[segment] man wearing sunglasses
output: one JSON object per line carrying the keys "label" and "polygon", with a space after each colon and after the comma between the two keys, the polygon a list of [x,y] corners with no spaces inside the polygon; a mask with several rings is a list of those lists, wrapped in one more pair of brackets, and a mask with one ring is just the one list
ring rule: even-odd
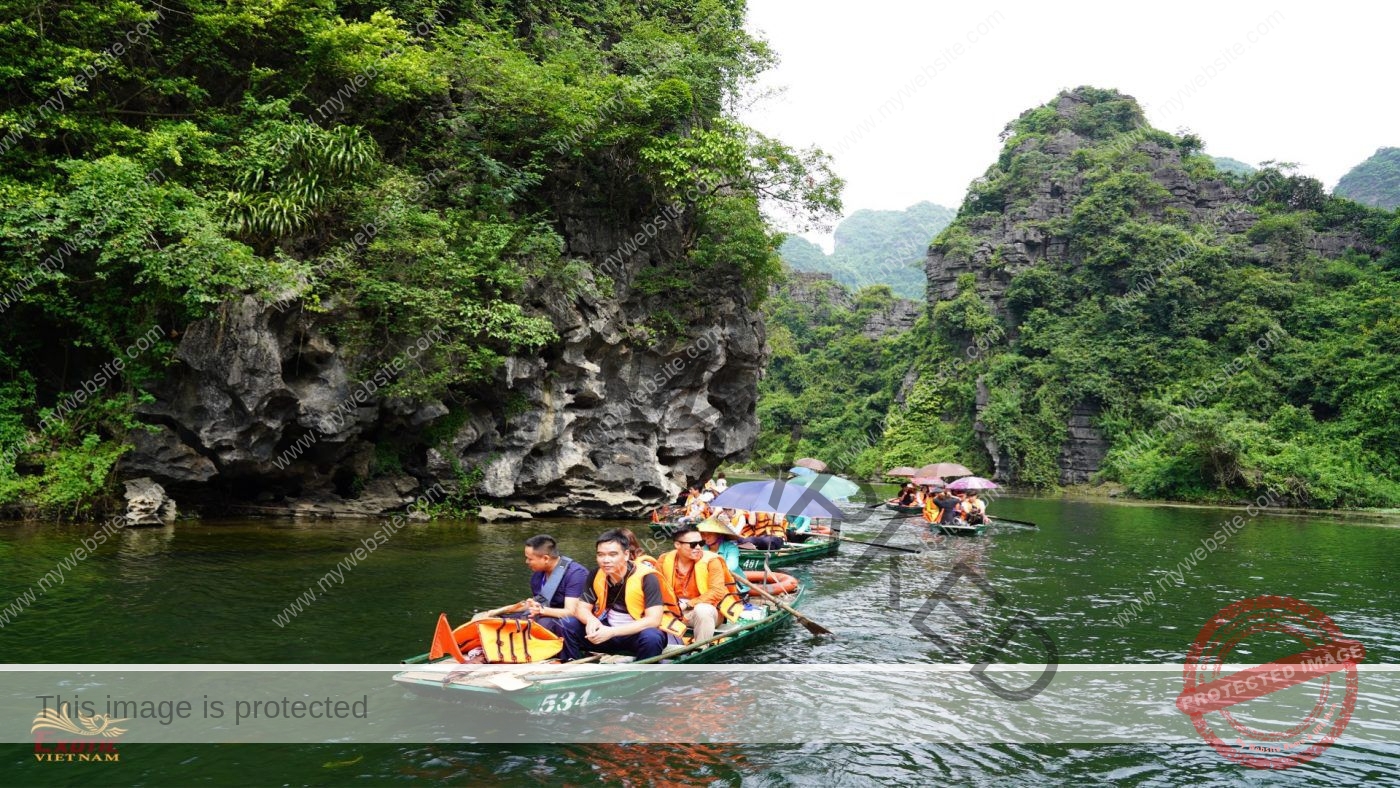
{"label": "man wearing sunglasses", "polygon": [[707,551],[704,539],[694,527],[686,526],[673,535],[675,549],[660,556],[658,562],[663,597],[668,611],[693,629],[693,643],[706,640],[713,636],[721,615],[728,621],[736,621],[744,608],[736,584],[725,562],[718,554]]}

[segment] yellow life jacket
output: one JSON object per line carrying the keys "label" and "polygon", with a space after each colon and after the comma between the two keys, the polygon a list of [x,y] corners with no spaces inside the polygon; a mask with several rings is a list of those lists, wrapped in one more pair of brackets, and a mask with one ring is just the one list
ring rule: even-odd
{"label": "yellow life jacket", "polygon": [[[703,596],[709,590],[709,573],[708,562],[719,561],[724,574],[727,593],[716,605],[721,615],[729,622],[737,621],[743,610],[743,606],[736,581],[724,560],[716,553],[705,552],[700,559],[695,562],[693,570],[699,594]],[[682,614],[674,587],[675,568],[677,554],[675,550],[662,554],[659,569],[661,576],[663,598],[668,609],[676,618],[681,618]]]}
{"label": "yellow life jacket", "polygon": [[[635,563],[632,573],[625,579],[624,598],[627,611],[635,620],[641,620],[645,615],[645,593],[643,589],[642,581],[645,576],[658,573],[653,563],[644,563],[640,560]],[[593,589],[596,600],[594,604],[594,616],[601,618],[610,605],[610,601],[607,597],[607,574],[599,569],[594,578]],[[686,626],[683,620],[678,619],[668,610],[663,610],[661,628],[666,631],[683,639]],[[663,602],[665,597],[665,583],[660,581],[663,591]]]}
{"label": "yellow life jacket", "polygon": [[487,662],[515,664],[539,662],[551,659],[558,655],[565,644],[559,636],[530,620],[520,619],[486,618],[460,626],[454,630],[450,625],[445,614],[440,614],[428,657],[433,660],[450,655],[460,664],[468,661],[463,653],[481,647]]}

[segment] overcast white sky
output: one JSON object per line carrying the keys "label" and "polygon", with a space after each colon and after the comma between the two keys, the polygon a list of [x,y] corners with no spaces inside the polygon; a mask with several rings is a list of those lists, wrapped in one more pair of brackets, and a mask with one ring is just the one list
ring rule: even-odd
{"label": "overcast white sky", "polygon": [[1348,170],[1384,146],[1400,146],[1400,105],[1394,88],[1400,7],[1393,3],[1299,2],[1256,3],[1200,2],[1081,4],[1036,2],[948,3],[899,0],[749,0],[750,28],[768,39],[782,60],[759,85],[785,91],[754,105],[742,116],[749,124],[798,148],[815,144],[834,156],[837,173],[846,179],[845,213],[864,208],[899,209],[924,199],[957,209],[969,181],[983,173],[999,153],[998,133],[1022,111],[1050,100],[1062,89],[1083,85],[1117,89],[1138,99],[1153,126],[1175,133],[1188,128],[1204,139],[1207,154],[1235,158],[1253,165],[1268,159],[1297,162],[1302,173],[1318,178],[1330,190]]}

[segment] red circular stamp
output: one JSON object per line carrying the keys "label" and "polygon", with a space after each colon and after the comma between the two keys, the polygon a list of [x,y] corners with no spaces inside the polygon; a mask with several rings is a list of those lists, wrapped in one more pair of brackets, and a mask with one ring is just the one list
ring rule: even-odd
{"label": "red circular stamp", "polygon": [[[1359,686],[1356,665],[1366,654],[1361,642],[1344,638],[1333,620],[1312,606],[1289,597],[1261,596],[1240,601],[1225,608],[1204,626],[1190,648],[1184,671],[1184,688],[1176,703],[1206,741],[1227,759],[1257,768],[1283,769],[1315,759],[1335,741],[1351,719]],[[1319,679],[1317,701],[1300,723],[1278,730],[1262,730],[1243,723],[1230,707],[1314,680]],[[1227,676],[1220,675],[1227,656],[1248,637],[1259,639],[1285,637],[1298,641],[1301,650],[1270,662],[1250,667]],[[1235,733],[1223,738],[1214,726],[1222,719]],[[1333,680],[1341,672],[1345,680],[1339,694]]]}

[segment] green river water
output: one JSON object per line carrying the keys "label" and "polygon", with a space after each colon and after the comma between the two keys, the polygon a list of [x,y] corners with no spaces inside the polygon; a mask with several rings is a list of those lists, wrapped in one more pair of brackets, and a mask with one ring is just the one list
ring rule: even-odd
{"label": "green river water", "polygon": [[[894,526],[883,516],[846,525],[845,535],[870,540],[886,529],[890,542],[924,550],[912,555],[843,544],[840,554],[792,570],[812,585],[803,612],[837,632],[836,639],[815,639],[799,626],[788,626],[743,659],[761,663],[922,663],[958,661],[910,626],[911,616],[953,571],[977,572],[1004,600],[978,611],[991,622],[1027,610],[1053,640],[1061,663],[1180,663],[1201,626],[1232,602],[1263,594],[1289,595],[1323,609],[1348,636],[1365,643],[1368,664],[1400,662],[1400,527],[1383,521],[1261,513],[1201,561],[1187,556],[1239,510],[1007,497],[995,502],[992,513],[1040,523],[1039,530],[1002,529],[985,539],[935,539],[914,520]],[[265,520],[190,523],[122,532],[16,613],[0,629],[0,653],[5,663],[391,663],[425,650],[439,611],[460,623],[471,612],[521,599],[529,577],[520,556],[522,539],[542,531],[556,535],[564,552],[590,565],[594,536],[617,523],[576,520],[487,525],[462,520],[410,524],[292,618],[275,619],[380,525],[374,522]],[[938,782],[952,784],[1400,784],[1400,747],[1337,745],[1306,765],[1271,774],[1228,763],[1206,746],[836,744],[812,743],[781,745],[228,745],[123,745],[120,764],[35,763],[29,746],[8,745],[0,760],[0,785],[382,785],[444,780],[452,784],[917,785]],[[92,526],[0,525],[0,612],[73,550]],[[1156,593],[1149,605],[1130,607],[1149,589]],[[947,616],[938,625],[954,631],[962,624]],[[821,715],[821,707],[792,712]]]}

